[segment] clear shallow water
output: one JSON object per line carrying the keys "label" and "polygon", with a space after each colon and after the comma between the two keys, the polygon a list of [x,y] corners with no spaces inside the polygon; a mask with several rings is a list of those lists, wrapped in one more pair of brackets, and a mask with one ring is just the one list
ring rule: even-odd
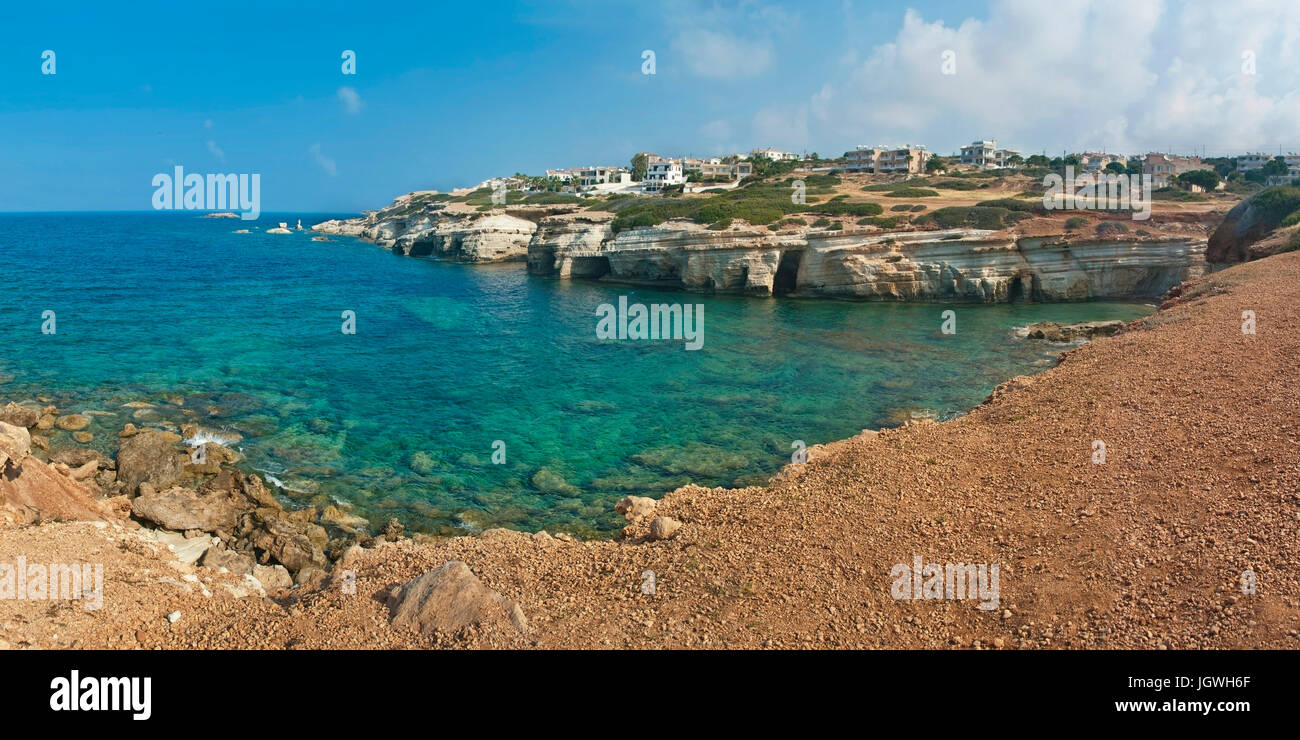
{"label": "clear shallow water", "polygon": [[[1063,348],[1015,338],[1012,328],[1036,321],[1133,319],[1153,310],[1143,304],[916,305],[708,296],[528,277],[521,264],[470,266],[402,257],[351,238],[312,243],[309,235],[234,234],[233,230],[302,219],[306,228],[334,214],[266,214],[257,222],[200,218],[191,213],[0,215],[0,399],[49,397],[62,411],[94,412],[92,447],[111,453],[123,423],[198,423],[204,430],[238,432],[247,466],[268,473],[302,504],[345,501],[379,524],[394,515],[414,529],[437,532],[504,526],[589,533],[615,530],[614,500],[629,493],[658,496],[690,480],[707,486],[758,483],[790,459],[792,440],[816,444],[904,421],[914,414],[957,415],[978,404],[1000,381],[1045,368]],[[704,304],[705,347],[689,353],[680,341],[603,341],[595,338],[596,307],[624,295],[632,302]],[[957,311],[957,335],[940,334],[941,311]],[[56,311],[58,334],[41,335],[41,314]],[[341,333],[343,310],[357,312],[357,334]],[[505,442],[506,464],[491,464],[495,440]],[[68,432],[55,432],[51,447],[75,446]],[[148,401],[157,407],[139,412],[122,403]]]}

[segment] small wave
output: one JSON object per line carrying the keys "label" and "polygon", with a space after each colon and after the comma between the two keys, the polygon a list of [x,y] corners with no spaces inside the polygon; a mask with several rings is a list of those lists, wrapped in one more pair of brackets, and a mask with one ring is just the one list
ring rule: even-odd
{"label": "small wave", "polygon": [[282,490],[296,493],[307,494],[313,492],[304,488],[287,485],[286,483],[271,473],[261,468],[255,468],[257,471],[262,473],[267,483],[271,484]]}
{"label": "small wave", "polygon": [[185,444],[194,447],[208,443],[215,443],[227,447],[231,446],[240,440],[239,437],[223,435],[219,433],[203,429],[199,429],[195,434],[184,440]]}

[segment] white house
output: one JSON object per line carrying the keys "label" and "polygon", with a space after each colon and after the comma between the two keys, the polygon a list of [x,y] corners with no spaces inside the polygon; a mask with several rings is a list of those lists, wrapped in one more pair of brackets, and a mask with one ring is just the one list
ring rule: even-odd
{"label": "white house", "polygon": [[771,148],[754,149],[750,153],[751,157],[761,156],[769,159],[778,161],[787,160],[792,161],[800,159],[799,155],[793,153]]}
{"label": "white house", "polygon": [[677,160],[661,159],[649,164],[642,185],[643,189],[648,192],[656,192],[667,186],[680,185],[686,182],[681,161]]}

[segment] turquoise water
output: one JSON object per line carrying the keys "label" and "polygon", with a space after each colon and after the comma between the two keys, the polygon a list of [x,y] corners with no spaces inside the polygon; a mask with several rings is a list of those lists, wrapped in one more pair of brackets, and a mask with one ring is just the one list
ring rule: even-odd
{"label": "turquoise water", "polygon": [[[0,215],[0,399],[47,397],[66,411],[93,412],[93,447],[112,453],[122,424],[199,424],[206,432],[239,434],[247,466],[267,474],[302,505],[346,501],[377,523],[395,515],[411,528],[438,533],[501,526],[594,534],[618,527],[611,504],[626,493],[658,496],[685,482],[728,486],[759,482],[790,459],[794,439],[813,445],[926,414],[946,417],[965,412],[1007,378],[1045,368],[1062,348],[1015,338],[1012,328],[1040,320],[1132,319],[1153,310],[1141,304],[916,305],[708,296],[528,277],[521,264],[470,266],[402,257],[351,238],[312,243],[307,232],[288,235],[233,234],[251,222],[199,218],[189,213]],[[613,341],[596,339],[597,305],[628,301],[704,304],[704,347],[686,352],[681,341]],[[333,214],[265,214],[255,225],[265,230],[278,221],[317,223]],[[957,334],[940,334],[941,311],[957,311]],[[41,334],[42,311],[55,311],[57,334]],[[344,310],[356,312],[356,335],[340,332]],[[505,464],[492,464],[495,440],[505,443]],[[76,445],[66,431],[54,433],[52,447]],[[135,400],[153,403],[153,409],[122,408]]]}

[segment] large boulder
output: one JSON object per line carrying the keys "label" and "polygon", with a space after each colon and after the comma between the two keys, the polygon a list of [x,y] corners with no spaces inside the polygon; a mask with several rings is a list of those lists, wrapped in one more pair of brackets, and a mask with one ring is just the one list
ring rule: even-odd
{"label": "large boulder", "polygon": [[55,423],[58,428],[69,431],[77,431],[85,428],[91,424],[90,418],[84,415],[75,413],[58,417]]}
{"label": "large boulder", "polygon": [[154,491],[147,488],[132,501],[131,509],[134,516],[154,523],[164,528],[177,531],[197,530],[228,535],[237,528],[240,516],[249,510],[247,503],[220,492],[209,491],[204,493],[179,486],[160,491]]}
{"label": "large boulder", "polygon": [[456,634],[468,628],[476,628],[504,634],[527,632],[527,620],[519,605],[484,585],[462,561],[451,561],[436,569],[417,577],[395,588],[389,595],[390,622],[395,626],[413,628],[428,637],[436,633]]}
{"label": "large boulder", "polygon": [[250,535],[249,540],[253,546],[266,552],[277,561],[293,572],[312,567],[324,569],[328,563],[323,549],[329,541],[326,531],[318,525],[286,518],[271,518],[263,521],[262,526]]}
{"label": "large boulder", "polygon": [[41,416],[41,410],[10,402],[0,409],[0,422],[27,428],[35,427]]}
{"label": "large boulder", "polygon": [[164,489],[180,481],[183,474],[183,464],[186,458],[177,451],[176,444],[181,438],[176,434],[147,429],[123,439],[117,457],[118,480],[124,485],[127,494],[135,493],[141,483],[148,483],[156,489]]}
{"label": "large boulder", "polygon": [[9,467],[19,468],[30,453],[31,447],[31,437],[28,428],[0,421],[0,475],[4,475]]}
{"label": "large boulder", "polygon": [[615,503],[615,511],[624,516],[627,521],[635,523],[645,520],[653,515],[657,504],[656,500],[648,497],[630,496],[625,496]]}

